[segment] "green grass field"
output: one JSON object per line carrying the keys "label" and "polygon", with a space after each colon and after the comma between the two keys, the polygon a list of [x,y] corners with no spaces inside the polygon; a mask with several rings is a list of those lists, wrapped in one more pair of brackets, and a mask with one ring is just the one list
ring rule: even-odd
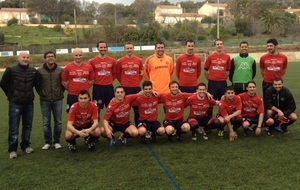
{"label": "green grass field", "polygon": [[[183,142],[168,142],[166,137],[159,137],[156,143],[141,144],[139,139],[129,139],[128,147],[122,147],[120,141],[114,150],[108,149],[109,141],[105,139],[100,139],[96,146],[96,152],[89,152],[81,139],[77,140],[77,153],[72,153],[68,151],[66,142],[62,139],[63,148],[59,150],[52,149],[45,151],[40,149],[44,144],[41,116],[38,97],[35,101],[34,123],[31,140],[35,153],[27,154],[18,149],[18,158],[12,160],[8,158],[7,147],[8,121],[8,106],[4,93],[0,92],[2,103],[0,109],[1,126],[0,131],[0,189],[7,189],[84,189],[173,189],[231,189],[251,190],[261,189],[284,190],[300,188],[300,152],[299,148],[300,138],[298,121],[289,128],[290,134],[286,136],[275,132],[275,137],[271,138],[263,131],[262,136],[258,138],[253,135],[244,138],[238,130],[239,138],[231,143],[227,138],[219,139],[215,130],[210,134],[207,142],[200,138],[196,141],[191,141],[191,134],[183,135]],[[283,84],[288,87],[294,95],[298,106],[300,102],[300,92],[297,81],[300,69],[300,62],[290,62]],[[261,94],[261,78],[258,71],[256,79],[258,86],[258,93]],[[66,114],[63,118],[63,129],[66,129]],[[198,81],[204,81],[203,74]],[[299,108],[296,115],[300,115]],[[163,118],[162,112],[159,119]]]}

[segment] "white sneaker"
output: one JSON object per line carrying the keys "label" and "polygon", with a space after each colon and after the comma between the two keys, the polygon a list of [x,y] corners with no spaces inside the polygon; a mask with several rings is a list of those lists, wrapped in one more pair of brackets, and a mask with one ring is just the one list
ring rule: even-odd
{"label": "white sneaker", "polygon": [[47,150],[52,146],[50,144],[46,144],[42,147],[43,150]]}
{"label": "white sneaker", "polygon": [[147,131],[145,137],[147,139],[151,139],[152,132],[151,131]]}
{"label": "white sneaker", "polygon": [[34,151],[31,147],[27,147],[25,150],[26,153],[29,154],[33,152]]}
{"label": "white sneaker", "polygon": [[9,153],[9,158],[12,159],[17,158],[17,154],[16,151],[13,151]]}
{"label": "white sneaker", "polygon": [[61,144],[57,143],[54,144],[55,149],[59,149],[62,148]]}

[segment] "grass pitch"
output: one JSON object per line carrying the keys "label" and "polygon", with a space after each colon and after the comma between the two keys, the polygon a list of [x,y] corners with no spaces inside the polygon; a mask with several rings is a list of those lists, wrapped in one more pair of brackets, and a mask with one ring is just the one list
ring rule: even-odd
{"label": "grass pitch", "polygon": [[[257,138],[252,135],[244,138],[239,130],[239,138],[233,142],[229,141],[226,132],[224,139],[218,138],[215,130],[209,136],[209,140],[204,141],[200,136],[197,141],[192,141],[189,134],[183,135],[183,142],[168,142],[166,137],[158,137],[157,143],[140,144],[139,139],[129,139],[129,145],[123,148],[119,141],[114,150],[109,149],[107,139],[100,139],[96,146],[96,152],[89,152],[81,139],[77,140],[77,153],[72,153],[67,150],[67,143],[62,139],[63,148],[59,150],[52,148],[45,151],[40,148],[44,145],[42,129],[42,120],[38,97],[36,97],[35,104],[34,123],[31,140],[35,153],[27,154],[18,149],[18,158],[12,160],[8,158],[7,147],[8,121],[8,107],[5,95],[1,92],[2,105],[0,109],[1,126],[0,131],[0,185],[1,189],[87,189],[160,189],[254,189],[270,189],[274,190],[299,189],[300,181],[299,167],[300,163],[300,152],[299,147],[300,137],[299,120],[289,128],[290,134],[286,136],[275,132],[275,137],[271,138],[264,131],[261,137]],[[284,85],[288,87],[294,95],[297,105],[299,105],[300,97],[299,85],[297,81],[299,77],[300,62],[290,62],[284,80]],[[258,70],[256,80],[258,87],[258,93],[261,94],[261,77]],[[63,131],[66,127],[66,116],[64,112],[63,121]],[[205,81],[203,74],[198,81]],[[159,118],[163,118],[162,111]],[[299,109],[295,112],[300,115]]]}

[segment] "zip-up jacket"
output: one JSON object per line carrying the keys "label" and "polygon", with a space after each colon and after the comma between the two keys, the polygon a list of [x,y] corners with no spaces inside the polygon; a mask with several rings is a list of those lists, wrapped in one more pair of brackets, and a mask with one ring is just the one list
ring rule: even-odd
{"label": "zip-up jacket", "polygon": [[56,63],[53,68],[49,68],[45,62],[37,71],[37,85],[36,89],[38,93],[40,96],[40,100],[43,101],[47,101],[52,102],[63,99],[64,97],[64,88],[61,83],[61,74],[63,70],[63,69],[59,67],[58,67]]}
{"label": "zip-up jacket", "polygon": [[274,87],[272,86],[268,88],[265,93],[266,99],[265,97],[266,103],[266,105],[267,109],[271,109],[273,105],[274,106],[279,109],[283,112],[285,116],[288,116],[296,110],[296,106],[294,98],[292,94],[287,88],[283,87],[282,88],[280,91],[276,91]]}
{"label": "zip-up jacket", "polygon": [[6,69],[1,80],[0,85],[2,89],[5,93],[7,97],[8,101],[9,101],[20,104],[24,104],[28,103],[33,102],[34,98],[34,94],[33,87],[36,86],[36,69],[27,65],[22,65],[19,63],[17,64],[6,68]]}

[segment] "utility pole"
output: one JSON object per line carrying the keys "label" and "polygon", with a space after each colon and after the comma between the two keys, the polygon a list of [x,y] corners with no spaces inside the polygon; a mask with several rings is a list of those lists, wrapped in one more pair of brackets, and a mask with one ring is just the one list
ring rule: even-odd
{"label": "utility pole", "polygon": [[219,22],[220,18],[219,19],[220,15],[220,11],[219,4],[219,0],[218,0],[218,4],[217,15],[217,39],[221,38],[220,37],[219,31],[219,27],[220,21]]}
{"label": "utility pole", "polygon": [[76,9],[74,9],[74,17],[75,31],[75,43],[77,44],[78,43],[77,34],[77,26],[76,13]]}

